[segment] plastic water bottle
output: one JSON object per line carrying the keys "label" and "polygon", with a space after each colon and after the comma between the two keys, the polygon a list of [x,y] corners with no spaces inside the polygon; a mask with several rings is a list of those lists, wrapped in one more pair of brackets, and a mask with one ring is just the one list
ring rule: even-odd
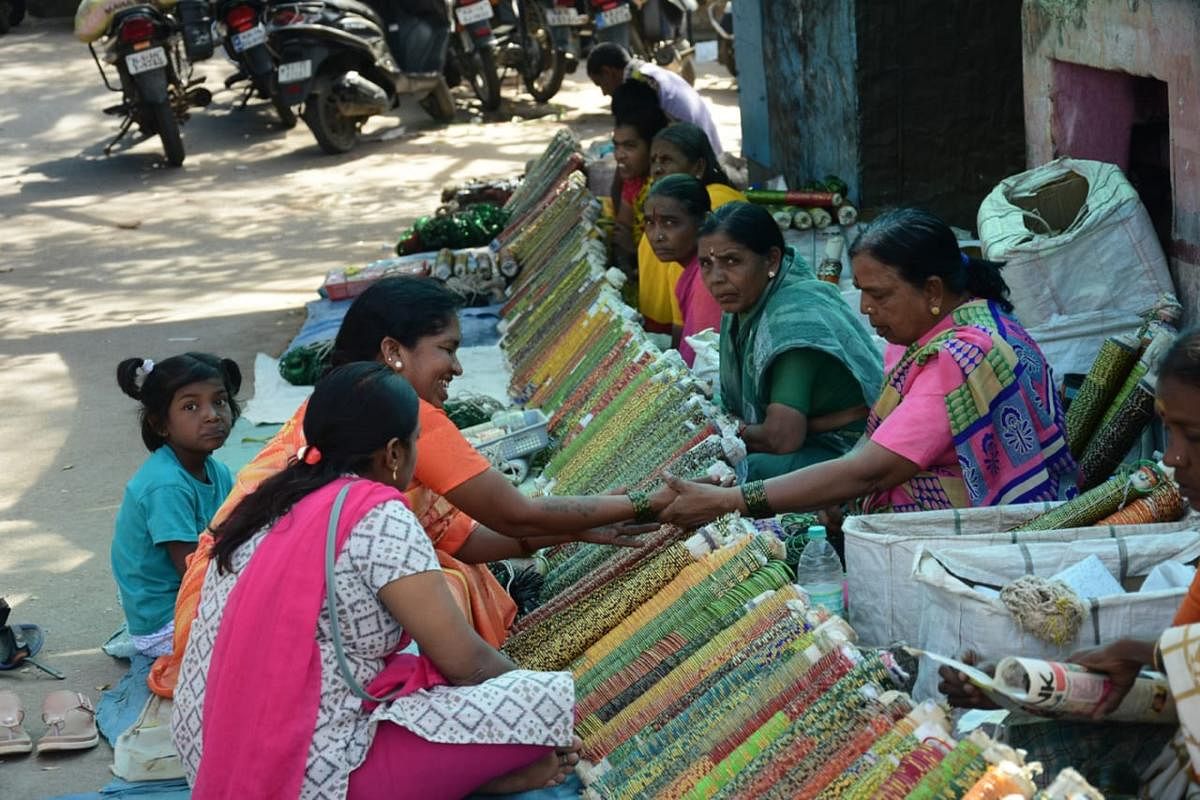
{"label": "plastic water bottle", "polygon": [[808,540],[800,556],[796,572],[796,582],[808,593],[812,606],[821,606],[834,613],[844,617],[844,577],[842,564],[832,544],[827,541],[825,528],[821,526],[811,526],[807,532]]}

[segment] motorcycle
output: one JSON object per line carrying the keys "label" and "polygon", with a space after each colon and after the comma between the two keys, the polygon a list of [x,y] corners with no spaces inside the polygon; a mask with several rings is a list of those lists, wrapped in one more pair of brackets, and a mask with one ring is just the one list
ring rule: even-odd
{"label": "motorcycle", "polygon": [[553,29],[547,13],[540,0],[516,0],[517,10],[515,22],[503,36],[499,50],[501,66],[517,71],[530,95],[539,103],[547,103],[561,88],[567,66],[566,52],[555,43]]}
{"label": "motorcycle", "polygon": [[454,32],[451,38],[445,71],[448,83],[456,86],[463,78],[467,80],[485,112],[497,110],[501,102],[501,82],[496,59],[497,40],[492,31],[491,22],[494,16],[492,0],[453,0]]}
{"label": "motorcycle", "polygon": [[[553,4],[545,12],[556,46],[568,54],[570,61],[578,60],[590,47],[591,43],[611,42],[622,46],[637,58],[674,69],[691,84],[695,81],[694,48],[685,32],[690,28],[690,14],[699,8],[695,0],[586,0],[590,15],[581,10],[582,0],[552,0]],[[567,70],[573,71],[574,63]]]}
{"label": "motorcycle", "polygon": [[[137,124],[146,139],[157,134],[161,140],[167,162],[173,166],[180,166],[186,158],[180,128],[189,117],[188,108],[208,106],[212,98],[211,92],[201,86],[205,77],[192,78],[192,64],[186,57],[179,22],[171,15],[154,5],[144,4],[121,8],[113,13],[103,32],[103,61],[90,40],[88,46],[108,90],[122,93],[122,104],[103,109],[106,114],[124,117],[118,134],[104,149],[105,156],[126,136],[133,125]],[[104,63],[116,66],[119,85],[112,85]]]}
{"label": "motorcycle", "polygon": [[276,75],[276,60],[271,51],[267,29],[263,22],[267,6],[260,0],[218,0],[217,17],[223,27],[222,43],[227,57],[237,65],[237,71],[224,81],[225,87],[230,88],[243,81],[249,81],[242,98],[243,108],[254,94],[270,101],[286,130],[296,126],[297,117],[293,107],[280,96]]}
{"label": "motorcycle", "polygon": [[399,2],[391,5],[387,24],[378,12],[357,0],[287,0],[270,4],[269,36],[272,47],[281,55],[277,73],[281,99],[290,106],[303,105],[302,116],[323,151],[334,154],[347,152],[357,144],[364,121],[396,106],[403,95],[423,95],[421,105],[434,119],[445,122],[454,118],[454,104],[443,75],[448,25],[439,28],[429,17],[410,14]]}

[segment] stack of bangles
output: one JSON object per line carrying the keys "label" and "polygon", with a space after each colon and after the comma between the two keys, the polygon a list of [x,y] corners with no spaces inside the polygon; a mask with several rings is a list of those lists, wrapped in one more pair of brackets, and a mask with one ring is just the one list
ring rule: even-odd
{"label": "stack of bangles", "polygon": [[627,492],[627,496],[633,507],[635,521],[639,523],[651,523],[656,521],[657,516],[652,507],[650,493],[645,491],[635,491]]}
{"label": "stack of bangles", "polygon": [[741,487],[742,496],[747,508],[748,515],[755,518],[770,517],[774,514],[767,497],[764,480],[745,482]]}

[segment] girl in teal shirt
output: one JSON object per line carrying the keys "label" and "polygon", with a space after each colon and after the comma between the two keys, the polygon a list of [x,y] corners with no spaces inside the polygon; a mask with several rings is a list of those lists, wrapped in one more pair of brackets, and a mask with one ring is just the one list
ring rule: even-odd
{"label": "girl in teal shirt", "polygon": [[140,403],[141,438],[151,455],[127,484],[116,521],[110,559],[130,634],[138,651],[154,658],[172,651],[174,605],[187,557],[194,549],[199,535],[233,487],[231,471],[210,454],[223,445],[240,410],[234,398],[241,385],[241,372],[234,361],[202,353],[188,353],[156,363],[149,359],[129,358],[117,366],[117,380],[121,390]]}

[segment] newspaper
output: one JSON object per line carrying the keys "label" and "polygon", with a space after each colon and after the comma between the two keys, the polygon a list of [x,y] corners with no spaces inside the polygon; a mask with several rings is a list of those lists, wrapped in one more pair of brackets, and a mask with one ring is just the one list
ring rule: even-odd
{"label": "newspaper", "polygon": [[[926,657],[962,673],[993,702],[1011,712],[1043,718],[1089,719],[1094,711],[1113,691],[1112,683],[1106,675],[1090,671],[1079,665],[1033,658],[1007,657],[997,663],[994,677],[977,668],[947,657],[925,652]],[[1175,705],[1165,676],[1158,672],[1143,671],[1117,708],[1103,718],[1112,721],[1171,724],[1177,723]]]}

